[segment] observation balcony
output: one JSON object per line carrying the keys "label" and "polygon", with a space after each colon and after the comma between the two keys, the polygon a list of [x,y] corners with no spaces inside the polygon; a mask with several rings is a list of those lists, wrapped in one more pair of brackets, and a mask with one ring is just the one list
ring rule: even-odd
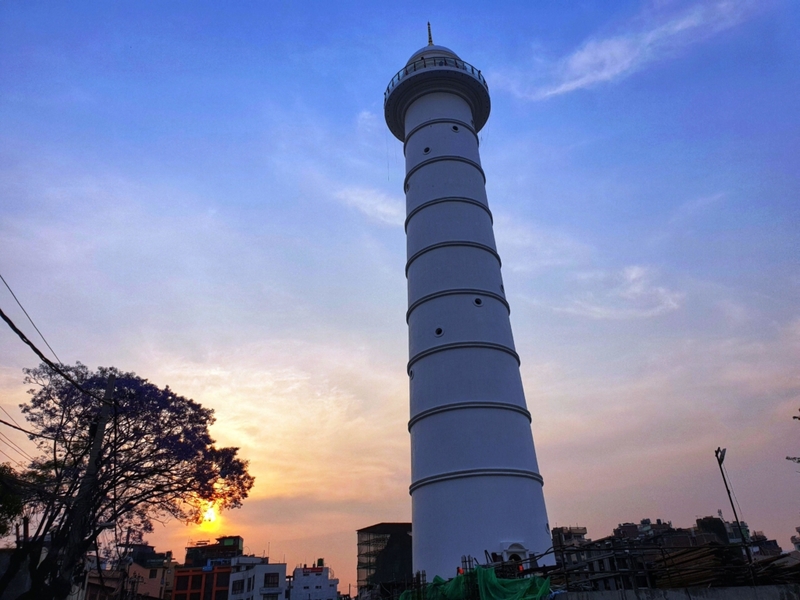
{"label": "observation balcony", "polygon": [[462,60],[448,49],[440,46],[429,46],[418,51],[405,66],[392,78],[385,91],[384,98],[384,111],[387,125],[392,133],[401,141],[405,141],[405,113],[409,106],[422,95],[438,92],[452,93],[460,96],[470,105],[473,115],[473,124],[475,132],[479,131],[485,124],[488,119],[491,103],[487,84],[480,70]]}
{"label": "observation balcony", "polygon": [[448,67],[459,69],[471,75],[481,83],[488,93],[488,86],[480,70],[468,63],[458,58],[446,57],[437,57],[424,57],[409,63],[394,76],[387,87],[384,96],[385,104],[388,99],[389,95],[398,84],[407,77],[419,71],[430,69],[439,69]]}

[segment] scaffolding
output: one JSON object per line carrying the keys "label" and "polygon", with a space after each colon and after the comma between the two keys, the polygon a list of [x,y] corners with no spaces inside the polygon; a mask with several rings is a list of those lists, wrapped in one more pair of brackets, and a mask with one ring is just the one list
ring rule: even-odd
{"label": "scaffolding", "polygon": [[380,523],[357,531],[358,540],[357,581],[360,599],[369,597],[387,599],[395,598],[411,584],[412,576],[411,549],[411,523]]}

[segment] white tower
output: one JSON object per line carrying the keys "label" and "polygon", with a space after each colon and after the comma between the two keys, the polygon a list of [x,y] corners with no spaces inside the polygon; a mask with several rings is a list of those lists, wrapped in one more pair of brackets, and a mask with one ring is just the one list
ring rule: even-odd
{"label": "white tower", "polygon": [[[429,34],[429,45],[415,53],[390,83],[385,93],[385,119],[390,130],[404,145],[406,161],[407,247],[410,407],[413,569],[425,570],[429,581],[434,575],[453,577],[465,554],[483,561],[486,551],[508,558],[544,553],[552,545],[539,471],[509,318],[509,306],[505,296],[485,188],[485,176],[480,163],[477,134],[489,118],[490,102],[487,85],[479,70],[461,60],[453,51],[433,44]],[[553,563],[551,554],[539,564]]]}

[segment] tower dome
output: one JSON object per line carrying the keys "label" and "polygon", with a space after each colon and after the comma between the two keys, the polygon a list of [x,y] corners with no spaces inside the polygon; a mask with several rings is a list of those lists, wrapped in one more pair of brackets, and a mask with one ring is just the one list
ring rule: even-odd
{"label": "tower dome", "polygon": [[473,115],[470,124],[477,133],[484,126],[490,114],[491,103],[486,82],[479,69],[464,61],[453,51],[443,46],[429,44],[413,54],[404,68],[395,75],[387,87],[384,97],[385,118],[391,132],[401,141],[405,141],[405,114],[409,106],[420,97],[426,94],[442,92],[460,95],[469,105]]}

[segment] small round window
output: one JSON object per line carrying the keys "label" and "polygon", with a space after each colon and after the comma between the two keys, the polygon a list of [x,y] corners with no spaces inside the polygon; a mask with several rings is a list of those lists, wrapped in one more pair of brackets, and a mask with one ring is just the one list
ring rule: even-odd
{"label": "small round window", "polygon": [[457,132],[459,131],[459,127],[455,125],[452,126],[452,130],[453,132]]}
{"label": "small round window", "polygon": [[424,154],[429,154],[431,150],[431,148],[429,147],[425,147],[423,151]]}
{"label": "small round window", "polygon": [[438,337],[442,336],[444,332],[442,328],[436,328],[434,334],[435,332],[435,336]]}
{"label": "small round window", "polygon": [[483,305],[483,300],[480,298],[474,298],[473,303],[475,306],[480,307]]}

